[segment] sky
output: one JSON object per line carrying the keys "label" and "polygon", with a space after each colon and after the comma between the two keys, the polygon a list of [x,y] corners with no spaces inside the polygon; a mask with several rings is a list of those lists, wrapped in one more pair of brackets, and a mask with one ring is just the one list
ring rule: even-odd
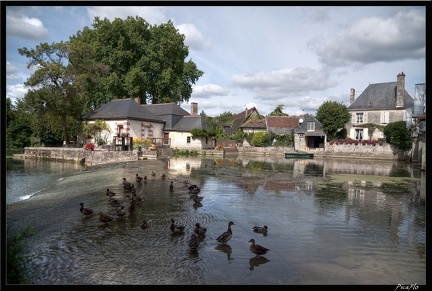
{"label": "sky", "polygon": [[184,62],[192,60],[204,74],[193,86],[193,92],[188,102],[180,106],[190,113],[192,101],[198,103],[198,111],[214,117],[226,112],[237,114],[254,106],[261,115],[268,115],[279,105],[283,106],[282,111],[290,115],[314,114],[325,101],[334,101],[349,106],[350,89],[354,87],[357,98],[370,83],[396,82],[399,72],[405,73],[405,88],[415,99],[415,84],[426,83],[426,6],[397,6],[397,1],[385,6],[367,6],[368,2],[359,6],[241,6],[124,6],[5,6],[6,16],[6,96],[13,101],[24,96],[28,89],[23,84],[33,71],[27,68],[28,59],[18,54],[18,48],[34,49],[38,44],[65,41],[87,26],[91,28],[95,16],[112,21],[116,18],[141,17],[154,26],[171,20],[180,33],[185,34],[185,43],[189,49],[189,55]]}

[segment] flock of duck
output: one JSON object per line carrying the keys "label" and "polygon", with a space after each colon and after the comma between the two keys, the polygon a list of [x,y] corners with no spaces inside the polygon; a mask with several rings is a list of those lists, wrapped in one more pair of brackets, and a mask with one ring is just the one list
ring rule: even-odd
{"label": "flock of duck", "polygon": [[[123,188],[131,193],[131,195],[126,195],[130,202],[127,211],[125,208],[121,203],[121,202],[114,198],[117,194],[108,188],[106,190],[106,196],[108,196],[110,205],[114,208],[117,216],[122,217],[128,213],[133,213],[137,205],[141,203],[142,199],[136,193],[136,189],[133,183],[130,182],[123,178]],[[188,242],[189,249],[194,252],[197,251],[201,240],[206,236],[207,228],[196,223],[192,234]],[[271,250],[259,244],[256,244],[255,239],[249,239],[249,250],[258,258]],[[184,181],[183,184],[187,186],[194,202],[194,208],[197,204],[201,204],[203,197],[198,195],[200,192],[200,188],[196,185],[189,185],[189,181]],[[216,239],[216,241],[222,244],[226,244],[232,237],[233,233],[231,227],[235,225],[233,221],[229,221],[227,230],[221,234]],[[174,219],[171,217],[170,231],[176,235],[185,234],[185,226],[183,225],[176,224]],[[114,220],[114,217],[100,211],[99,216],[99,220],[105,224]],[[269,229],[265,224],[264,226],[255,226],[251,229],[256,233],[267,235]],[[80,211],[83,215],[88,216],[92,215],[95,212],[90,208],[85,207],[84,203],[80,203]],[[141,227],[143,229],[148,229],[151,225],[151,220],[143,220]],[[136,174],[135,181],[139,183],[148,179],[146,175],[142,177]],[[171,192],[174,189],[173,180],[168,187]],[[162,173],[160,177],[165,180],[166,175]],[[152,170],[151,176],[155,177],[156,175]]]}

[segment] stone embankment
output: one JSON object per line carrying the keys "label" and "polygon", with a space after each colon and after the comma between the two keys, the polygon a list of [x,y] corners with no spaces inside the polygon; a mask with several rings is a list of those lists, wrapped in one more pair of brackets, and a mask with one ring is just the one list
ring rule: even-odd
{"label": "stone embankment", "polygon": [[[106,149],[93,151],[80,148],[46,147],[26,147],[23,156],[25,158],[30,158],[51,159],[55,160],[76,162],[91,165],[122,161],[128,161],[144,159],[155,159],[159,157],[166,157],[169,152],[156,150],[143,150],[141,153],[136,150],[130,151],[111,151]],[[370,159],[399,160],[404,160],[409,161],[411,153],[398,151],[388,144],[364,145],[345,144],[333,145],[327,144],[325,150],[323,148],[309,149],[308,152],[313,153],[316,158],[331,158]],[[222,150],[198,150],[199,155],[208,157],[215,156],[231,156],[235,155],[252,156],[273,156],[284,157],[284,153],[295,152],[293,147],[248,147],[241,146],[237,147],[226,147]]]}

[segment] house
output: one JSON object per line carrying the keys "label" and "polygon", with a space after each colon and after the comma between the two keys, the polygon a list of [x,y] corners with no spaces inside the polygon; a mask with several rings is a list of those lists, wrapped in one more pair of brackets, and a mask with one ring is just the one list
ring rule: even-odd
{"label": "house", "polygon": [[294,137],[294,151],[303,151],[307,152],[311,150],[318,150],[316,149],[324,150],[324,145],[326,141],[326,135],[322,125],[314,116],[310,115],[305,115],[304,117],[300,117],[299,121],[300,125],[294,129],[295,136]]}
{"label": "house", "polygon": [[[163,119],[144,107],[140,105],[138,101],[130,98],[126,99],[115,99],[88,113],[82,116],[82,120],[87,123],[91,123],[97,120],[102,120],[106,122],[110,129],[110,131],[104,130],[100,133],[100,137],[109,145],[115,146],[118,149],[126,150],[130,144],[133,137],[157,139],[163,140],[163,129],[165,126],[165,122]],[[95,136],[87,140],[86,137],[82,137],[82,143],[95,142]]]}
{"label": "house", "polygon": [[247,131],[245,132],[253,133],[253,132],[265,130],[265,122],[252,122],[248,125],[242,128],[242,126],[246,125],[248,121],[253,120],[264,120],[263,116],[259,114],[258,110],[254,107],[250,108],[251,109],[246,109],[242,112],[236,115],[232,123],[223,125],[224,129],[223,128],[223,133],[227,135],[231,135],[236,133],[239,129]]}
{"label": "house", "polygon": [[[99,108],[82,116],[84,122],[91,123],[97,120],[104,120],[110,128],[110,132],[104,130],[100,134],[107,144],[117,147],[115,149],[129,150],[130,145],[133,137],[144,138],[150,138],[158,146],[166,146],[184,149],[197,149],[214,148],[213,141],[206,138],[202,138],[192,139],[191,130],[197,128],[210,130],[210,128],[201,116],[197,114],[198,110],[197,103],[192,103],[192,114],[189,113],[175,103],[153,104],[140,104],[140,98],[130,99],[115,99],[103,105]],[[83,138],[83,143],[91,142],[95,142],[95,136],[90,139]]]}
{"label": "house", "polygon": [[288,135],[292,134],[292,131],[299,126],[299,117],[297,116],[275,116],[269,115],[265,117],[266,125],[267,130],[277,135]]}
{"label": "house", "polygon": [[351,87],[350,94],[350,104],[347,108],[351,115],[351,121],[346,124],[347,133],[349,138],[360,140],[365,139],[379,139],[384,137],[382,131],[378,128],[373,129],[373,133],[368,131],[371,130],[363,125],[372,124],[383,126],[396,121],[406,121],[407,117],[413,109],[414,105],[414,99],[405,89],[405,74],[402,72],[397,75],[397,82],[391,82],[371,84],[355,99],[355,90]]}
{"label": "house", "polygon": [[198,104],[192,101],[191,106],[191,113],[189,113],[175,103],[153,104],[140,105],[164,120],[165,122],[165,126],[163,130],[164,140],[164,145],[168,145],[172,148],[185,149],[207,149],[215,147],[214,140],[207,137],[193,139],[191,133],[193,129],[201,129],[210,130],[210,128],[202,116],[198,115]]}

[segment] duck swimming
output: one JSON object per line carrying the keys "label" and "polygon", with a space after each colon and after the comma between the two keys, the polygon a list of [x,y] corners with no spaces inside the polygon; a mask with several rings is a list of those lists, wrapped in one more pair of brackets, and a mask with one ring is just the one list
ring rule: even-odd
{"label": "duck swimming", "polygon": [[268,230],[268,228],[265,224],[263,227],[257,226],[252,227],[252,230],[257,233],[267,234]]}
{"label": "duck swimming", "polygon": [[256,254],[257,259],[258,258],[262,255],[266,254],[266,253],[271,250],[269,249],[257,244],[255,244],[255,240],[251,238],[249,242],[250,244],[249,248],[252,253]]}
{"label": "duck swimming", "polygon": [[84,203],[80,203],[80,212],[85,215],[87,216],[93,214],[94,211],[93,210],[89,208],[85,208],[84,205]]}
{"label": "duck swimming", "polygon": [[180,234],[184,233],[185,226],[181,225],[176,225],[174,219],[171,219],[171,222],[170,229],[172,232],[172,233],[176,234]]}
{"label": "duck swimming", "polygon": [[199,246],[200,242],[197,235],[196,234],[192,234],[190,239],[188,243],[190,250],[194,252],[197,251],[197,250]]}
{"label": "duck swimming", "polygon": [[232,233],[231,226],[234,225],[235,225],[231,220],[228,224],[228,229],[218,237],[216,239],[219,243],[226,244],[232,237]]}
{"label": "duck swimming", "polygon": [[204,236],[207,230],[207,228],[202,226],[198,223],[195,224],[194,233],[198,236]]}

